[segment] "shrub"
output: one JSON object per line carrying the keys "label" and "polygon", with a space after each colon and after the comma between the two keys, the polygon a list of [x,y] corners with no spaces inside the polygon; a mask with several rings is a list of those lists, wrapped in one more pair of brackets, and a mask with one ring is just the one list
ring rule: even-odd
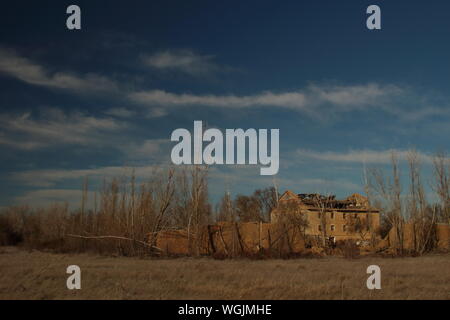
{"label": "shrub", "polygon": [[10,246],[17,245],[23,241],[23,235],[15,231],[11,223],[7,218],[8,217],[0,216],[0,246]]}

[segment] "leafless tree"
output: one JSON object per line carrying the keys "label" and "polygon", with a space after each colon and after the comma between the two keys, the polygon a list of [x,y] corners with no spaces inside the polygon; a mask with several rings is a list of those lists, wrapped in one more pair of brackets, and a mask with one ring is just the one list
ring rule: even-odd
{"label": "leafless tree", "polygon": [[359,227],[359,228],[363,227],[361,228],[367,227],[369,233],[371,238],[370,237],[370,242],[372,246],[375,246],[376,240],[376,230],[374,230],[374,224],[372,212],[373,204],[373,197],[374,199],[372,187],[370,182],[366,166],[364,163],[364,170],[363,174],[364,182],[364,190],[366,195],[367,201],[367,218],[362,223]]}
{"label": "leafless tree", "polygon": [[308,227],[308,221],[306,215],[298,205],[297,201],[284,201],[279,203],[277,209],[280,213],[275,224],[278,230],[277,237],[271,239],[270,247],[275,247],[279,246],[281,251],[285,242],[292,253],[293,249],[294,243],[301,238],[305,239],[306,228]]}
{"label": "leafless tree", "polygon": [[328,242],[327,239],[327,225],[328,223],[327,212],[331,212],[331,203],[334,199],[334,196],[329,194],[325,195],[316,194],[313,196],[313,200],[316,208],[318,208],[318,212],[320,223],[320,230],[322,246],[326,247]]}
{"label": "leafless tree", "polygon": [[446,223],[450,223],[450,174],[449,176],[450,168],[450,162],[449,157],[447,157],[445,153],[441,152],[436,155],[433,160],[434,178],[433,189],[439,197],[441,209],[440,207],[439,221]]}
{"label": "leafless tree", "polygon": [[422,254],[428,249],[430,249],[432,245],[432,238],[436,220],[436,210],[429,210],[430,208],[427,203],[423,185],[421,180],[420,167],[420,161],[418,153],[414,150],[411,150],[408,154],[407,158],[409,166],[410,182],[409,207],[408,205],[409,213],[409,218],[413,228],[413,239],[414,249],[417,253]]}
{"label": "leafless tree", "polygon": [[369,215],[368,213],[366,217],[356,216],[358,217],[350,216],[348,221],[347,224],[348,230],[346,230],[350,233],[354,233],[358,234],[361,240],[367,240],[367,235],[371,235],[371,225]]}
{"label": "leafless tree", "polygon": [[245,222],[255,221],[256,222],[268,222],[270,219],[270,214],[272,210],[276,207],[278,200],[278,196],[274,187],[268,188],[255,190],[253,194],[249,196],[243,195],[238,195],[234,202],[236,213],[240,221]]}
{"label": "leafless tree", "polygon": [[153,181],[153,191],[154,197],[153,202],[155,213],[154,221],[152,227],[151,238],[150,242],[152,246],[156,244],[156,239],[155,235],[162,230],[165,225],[165,220],[167,212],[168,213],[174,196],[175,190],[174,176],[175,172],[174,168],[169,168],[165,175],[158,176],[158,178]]}
{"label": "leafless tree", "polygon": [[235,208],[229,192],[227,191],[222,198],[219,204],[218,203],[217,214],[217,219],[218,221],[222,221],[235,222],[236,220],[236,210]]}
{"label": "leafless tree", "polygon": [[277,206],[278,202],[278,195],[276,187],[270,187],[262,189],[258,189],[253,193],[253,197],[257,199],[256,200],[259,206],[260,216],[262,221],[268,222],[270,219],[270,214],[275,207]]}
{"label": "leafless tree", "polygon": [[[189,245],[191,246],[191,239],[192,229],[195,229],[194,246],[195,254],[198,255],[200,251],[201,241],[201,227],[208,223],[210,212],[209,204],[207,200],[208,196],[207,192],[208,190],[207,180],[208,170],[206,166],[202,166],[196,165],[191,168],[190,205],[190,209],[188,213],[188,223],[187,227],[188,241]],[[192,247],[189,249],[192,250]]]}
{"label": "leafless tree", "polygon": [[384,207],[382,211],[383,217],[391,225],[395,232],[397,240],[395,245],[397,250],[400,254],[403,254],[404,244],[404,235],[403,231],[404,221],[402,201],[401,198],[402,188],[400,180],[400,175],[397,154],[393,151],[391,155],[392,177],[390,178],[385,176],[382,170],[378,168],[372,168],[370,174],[370,184],[371,188],[381,199],[381,203]]}

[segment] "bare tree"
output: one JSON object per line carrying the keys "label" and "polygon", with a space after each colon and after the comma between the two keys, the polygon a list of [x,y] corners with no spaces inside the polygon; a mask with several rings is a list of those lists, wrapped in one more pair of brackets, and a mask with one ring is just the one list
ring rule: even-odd
{"label": "bare tree", "polygon": [[348,228],[347,231],[351,233],[355,233],[358,234],[361,240],[367,240],[367,235],[371,235],[371,225],[369,215],[368,213],[366,217],[359,217],[361,216],[354,217],[350,216],[348,221],[347,224]]}
{"label": "bare tree", "polygon": [[81,205],[80,216],[80,228],[83,229],[84,227],[85,222],[85,218],[86,204],[88,199],[87,194],[88,196],[88,178],[87,176],[83,178],[82,195]]}
{"label": "bare tree", "polygon": [[270,214],[272,210],[276,207],[278,200],[278,196],[274,187],[270,187],[268,188],[255,190],[253,194],[249,196],[243,195],[238,195],[234,201],[234,205],[236,209],[236,213],[240,221],[245,222],[255,221],[258,222],[266,222],[270,220]]}
{"label": "bare tree", "polygon": [[391,156],[392,174],[392,178],[386,177],[381,169],[376,168],[372,168],[370,178],[371,189],[381,198],[381,203],[384,207],[382,211],[383,217],[393,227],[397,240],[395,244],[397,251],[401,254],[403,254],[404,244],[404,219],[402,211],[403,207],[401,197],[402,189],[400,179],[400,175],[398,163],[398,158],[396,153],[392,152]]}
{"label": "bare tree", "polygon": [[263,220],[260,203],[259,203],[257,198],[252,196],[241,195],[237,195],[234,201],[235,210],[240,222],[264,221]]}
{"label": "bare tree", "polygon": [[197,165],[192,167],[191,172],[190,202],[191,200],[190,211],[188,217],[188,223],[187,227],[188,241],[189,246],[191,246],[191,240],[192,226],[195,230],[195,254],[199,254],[201,243],[201,226],[207,223],[209,217],[210,211],[209,205],[207,200],[208,196],[207,191],[207,179],[208,171],[206,166],[202,167]]}
{"label": "bare tree", "polygon": [[253,196],[256,200],[259,206],[260,216],[261,221],[269,222],[270,218],[270,214],[275,207],[277,206],[278,202],[278,195],[276,187],[270,187],[262,189],[257,189],[253,194]]}
{"label": "bare tree", "polygon": [[417,253],[422,254],[427,251],[432,249],[434,245],[433,237],[434,235],[435,224],[437,220],[437,216],[436,207],[430,207],[427,202],[423,185],[421,181],[420,164],[419,154],[414,150],[408,153],[408,161],[410,172],[410,189],[409,202],[410,220],[413,227],[414,245],[414,249]]}
{"label": "bare tree", "polygon": [[278,230],[277,237],[271,239],[270,247],[278,247],[283,251],[283,244],[286,243],[291,253],[293,251],[295,242],[301,238],[305,239],[306,229],[308,226],[308,220],[306,215],[299,206],[296,201],[284,201],[279,203],[277,210],[283,214],[279,214],[275,225],[276,225]]}
{"label": "bare tree", "polygon": [[436,155],[433,160],[434,181],[435,181],[432,187],[438,196],[440,201],[441,209],[440,207],[439,221],[446,223],[450,223],[450,179],[449,175],[450,169],[450,161],[446,154],[441,152]]}
{"label": "bare tree", "polygon": [[363,174],[364,182],[364,190],[366,195],[367,201],[367,217],[365,221],[363,221],[362,225],[358,226],[363,228],[366,226],[370,235],[370,242],[373,248],[374,245],[375,247],[376,239],[376,233],[374,229],[374,226],[372,212],[373,202],[372,204],[373,196],[373,192],[369,179],[367,169],[365,163],[364,166],[364,170]]}
{"label": "bare tree", "polygon": [[168,168],[166,175],[163,175],[157,179],[153,181],[154,198],[153,203],[155,212],[155,216],[152,228],[151,236],[150,240],[151,245],[156,245],[156,235],[162,230],[165,225],[165,221],[166,215],[169,211],[174,196],[175,188],[174,178],[175,170],[172,168]]}
{"label": "bare tree", "polygon": [[227,191],[222,198],[219,204],[218,205],[217,212],[218,216],[217,217],[218,221],[222,221],[235,222],[236,220],[236,211],[234,206],[229,192]]}
{"label": "bare tree", "polygon": [[320,222],[320,230],[322,246],[325,247],[327,246],[327,228],[326,228],[328,223],[327,212],[330,212],[331,208],[331,203],[335,198],[335,196],[331,195],[324,195],[317,194],[313,195],[313,200],[315,205],[318,209],[318,213]]}

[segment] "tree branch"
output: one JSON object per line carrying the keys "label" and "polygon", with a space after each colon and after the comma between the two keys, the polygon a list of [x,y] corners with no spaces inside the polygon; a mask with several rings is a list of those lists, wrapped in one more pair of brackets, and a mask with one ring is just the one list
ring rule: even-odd
{"label": "tree branch", "polygon": [[160,252],[164,251],[163,250],[146,242],[129,238],[117,236],[84,236],[71,234],[67,234],[66,236],[75,238],[88,239],[98,239],[96,240],[105,239],[110,239],[123,240],[136,242],[144,246]]}

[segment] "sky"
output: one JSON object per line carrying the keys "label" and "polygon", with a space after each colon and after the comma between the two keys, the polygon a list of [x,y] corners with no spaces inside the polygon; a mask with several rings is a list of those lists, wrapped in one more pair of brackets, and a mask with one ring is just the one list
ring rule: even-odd
{"label": "sky", "polygon": [[[32,1],[18,1],[2,4],[0,15],[0,207],[21,204],[42,205],[62,201],[79,204],[81,181],[88,175],[93,192],[106,179],[130,174],[133,167],[140,180],[148,179],[157,167],[170,166],[171,134],[177,128],[193,129],[194,120],[200,120],[210,128],[280,129],[280,170],[276,176],[259,176],[259,166],[216,165],[209,169],[210,196],[214,203],[226,191],[249,194],[256,189],[276,184],[281,191],[289,189],[299,193],[326,192],[342,197],[363,190],[363,168],[367,166],[387,167],[392,149],[404,160],[408,149],[415,148],[420,155],[429,182],[433,152],[448,151],[450,130],[450,40],[449,2],[440,1],[363,1],[359,0],[273,1]],[[367,7],[373,3],[381,8],[382,30],[366,29]],[[68,30],[66,9],[71,3],[81,7],[81,30]]]}

